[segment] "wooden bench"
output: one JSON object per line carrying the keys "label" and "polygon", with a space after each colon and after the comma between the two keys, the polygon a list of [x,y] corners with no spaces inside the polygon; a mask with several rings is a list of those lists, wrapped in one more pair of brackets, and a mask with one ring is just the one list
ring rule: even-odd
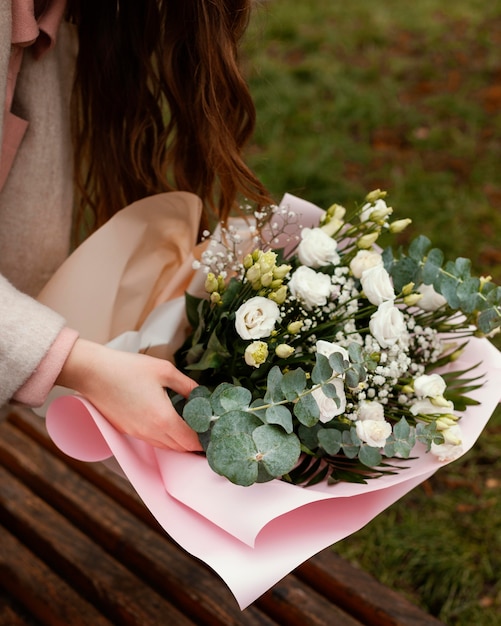
{"label": "wooden bench", "polygon": [[67,458],[58,451],[47,436],[43,420],[27,411],[11,411],[0,423],[0,625],[12,626],[45,624],[70,626],[131,625],[257,625],[381,625],[436,626],[441,623],[329,550],[321,552],[287,576],[246,610],[241,611],[224,583],[210,569],[177,546],[160,528],[127,482],[100,464],[83,464]]}

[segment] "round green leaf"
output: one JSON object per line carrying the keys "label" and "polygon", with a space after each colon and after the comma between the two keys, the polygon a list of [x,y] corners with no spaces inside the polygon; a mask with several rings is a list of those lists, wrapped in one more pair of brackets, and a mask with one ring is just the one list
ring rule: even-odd
{"label": "round green leaf", "polygon": [[262,422],[253,414],[243,411],[232,411],[224,414],[215,422],[212,431],[212,438],[218,438],[227,436],[233,434],[242,433],[251,434],[257,427],[262,425]]}
{"label": "round green leaf", "polygon": [[252,436],[257,448],[258,452],[257,460],[261,461],[269,474],[275,477],[279,477],[287,473],[293,469],[299,457],[301,450],[299,440],[295,434],[287,434],[282,429],[272,425],[262,425],[254,431]]}
{"label": "round green leaf", "polygon": [[269,424],[276,424],[281,426],[287,433],[291,433],[293,430],[293,426],[292,415],[289,409],[283,405],[273,405],[266,410],[266,422]]}
{"label": "round green leaf", "polygon": [[252,400],[252,394],[248,389],[238,386],[232,386],[224,389],[219,396],[219,401],[222,407],[227,411],[243,409],[248,407]]}
{"label": "round green leaf", "polygon": [[228,436],[212,439],[207,449],[207,460],[212,470],[225,477],[233,483],[242,486],[248,486],[256,482],[258,477],[258,464],[256,458],[256,446],[251,436],[245,433],[237,433]]}
{"label": "round green leaf", "polygon": [[336,455],[341,448],[342,442],[342,433],[334,428],[324,429],[319,430],[318,435],[318,442],[328,455]]}
{"label": "round green leaf", "polygon": [[201,433],[207,431],[210,427],[211,421],[213,416],[211,403],[206,397],[196,397],[186,403],[183,412],[183,417],[190,427],[197,432]]}
{"label": "round green leaf", "polygon": [[294,414],[303,425],[310,427],[316,424],[320,417],[320,411],[317,403],[311,393],[306,395],[302,396],[294,406]]}

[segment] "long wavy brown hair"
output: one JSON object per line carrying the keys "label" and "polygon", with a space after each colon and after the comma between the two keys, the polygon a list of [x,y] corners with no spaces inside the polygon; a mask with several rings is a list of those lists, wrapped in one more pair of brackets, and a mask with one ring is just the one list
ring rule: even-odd
{"label": "long wavy brown hair", "polygon": [[79,48],[72,108],[77,187],[79,194],[77,222],[81,225],[85,210],[92,213],[90,229],[98,227],[124,206],[144,196],[175,189],[194,192],[201,197],[206,208],[205,222],[212,214],[224,220],[235,207],[241,196],[262,205],[271,202],[266,189],[243,161],[242,152],[255,127],[255,107],[238,65],[237,47],[248,23],[251,0],[72,0],[69,4],[69,18],[78,26]]}

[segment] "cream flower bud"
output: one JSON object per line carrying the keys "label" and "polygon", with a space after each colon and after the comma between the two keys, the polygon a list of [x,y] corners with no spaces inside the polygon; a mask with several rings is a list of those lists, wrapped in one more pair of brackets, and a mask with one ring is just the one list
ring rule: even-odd
{"label": "cream flower bud", "polygon": [[332,218],[327,221],[319,228],[331,237],[342,227],[344,223],[341,219]]}
{"label": "cream flower bud", "polygon": [[265,287],[269,287],[271,284],[273,280],[273,275],[272,271],[269,271],[261,275],[261,285]]}
{"label": "cream flower bud", "polygon": [[219,293],[223,293],[226,287],[226,285],[224,277],[221,275],[220,274],[217,278],[218,282],[218,289]]}
{"label": "cream flower bud", "polygon": [[214,273],[210,272],[207,275],[204,286],[206,291],[210,294],[217,291],[218,289],[218,281]]}
{"label": "cream flower bud", "polygon": [[444,415],[437,419],[435,423],[438,430],[441,431],[448,429],[453,426],[457,424],[457,418],[453,415],[448,414]]}
{"label": "cream flower bud", "polygon": [[287,286],[283,285],[280,288],[273,292],[269,294],[268,298],[273,301],[277,304],[279,305],[283,304],[287,296]]}
{"label": "cream flower bud", "polygon": [[303,326],[303,322],[301,321],[296,321],[292,322],[288,325],[287,330],[290,334],[296,334],[300,332]]}
{"label": "cream flower bud", "polygon": [[253,265],[248,269],[246,273],[246,278],[250,281],[248,282],[254,283],[259,282],[261,277],[261,271],[259,265],[255,264],[256,265]]}
{"label": "cream flower bud", "polygon": [[379,236],[379,232],[377,230],[376,232],[368,233],[359,238],[357,242],[357,247],[361,249],[367,249],[371,247],[377,240]]}
{"label": "cream flower bud", "polygon": [[392,208],[385,205],[375,209],[370,215],[370,220],[376,223],[380,223],[384,222],[385,218],[393,212]]}
{"label": "cream flower bud", "polygon": [[382,199],[386,197],[387,193],[386,191],[382,191],[379,189],[375,189],[377,190],[373,190],[367,194],[365,200],[370,203],[374,203],[378,200]]}
{"label": "cream flower bud", "polygon": [[450,402],[445,399],[443,395],[438,395],[430,399],[433,405],[437,406],[438,407],[448,407],[450,406]]}
{"label": "cream flower bud", "polygon": [[251,254],[247,254],[244,258],[243,263],[245,269],[249,269],[253,265],[254,261],[252,256]]}
{"label": "cream flower bud", "polygon": [[265,362],[268,356],[268,347],[266,343],[261,341],[256,341],[247,346],[244,354],[244,358],[247,365],[258,368],[262,364]]}
{"label": "cream flower bud", "polygon": [[326,214],[329,218],[339,220],[343,220],[346,213],[346,208],[341,205],[334,203],[327,209]]}
{"label": "cream flower bud", "polygon": [[295,351],[295,349],[287,344],[280,344],[276,347],[275,351],[276,355],[280,358],[286,359],[287,358],[292,355]]}
{"label": "cream flower bud", "polygon": [[292,268],[291,266],[286,264],[282,264],[282,265],[274,267],[273,272],[273,277],[276,279],[281,279],[285,278]]}
{"label": "cream flower bud", "polygon": [[391,223],[390,222],[389,229],[390,233],[395,234],[401,233],[404,230],[413,222],[410,218],[406,218],[404,219],[397,220]]}
{"label": "cream flower bud", "polygon": [[405,296],[409,295],[412,293],[415,286],[415,283],[413,282],[408,282],[402,289],[402,294]]}
{"label": "cream flower bud", "polygon": [[276,259],[277,255],[273,252],[269,251],[265,253],[262,253],[259,259],[259,266],[262,274],[273,271],[276,266]]}
{"label": "cream flower bud", "polygon": [[414,306],[423,298],[423,294],[410,294],[404,297],[404,301],[405,305],[410,306]]}
{"label": "cream flower bud", "polygon": [[214,304],[218,304],[221,302],[221,298],[220,294],[216,291],[212,293],[211,292],[210,299],[211,303]]}

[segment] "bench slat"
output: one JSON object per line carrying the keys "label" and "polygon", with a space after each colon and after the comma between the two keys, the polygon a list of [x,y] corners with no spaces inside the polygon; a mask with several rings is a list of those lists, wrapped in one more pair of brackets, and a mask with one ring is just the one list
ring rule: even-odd
{"label": "bench slat", "polygon": [[70,581],[75,589],[112,621],[127,625],[160,624],[167,614],[174,624],[188,626],[194,623],[161,598],[118,562],[113,559],[56,511],[50,507],[0,466],[0,495],[2,506],[0,514],[2,523],[31,550],[53,568],[59,576]]}
{"label": "bench slat", "polygon": [[[24,605],[47,624],[71,624],[71,626],[111,626],[111,622],[102,616],[93,606],[80,596],[64,581],[60,578],[10,533],[4,528],[0,526],[0,562],[1,584],[11,595],[22,599]],[[25,623],[22,621],[15,622],[12,614],[2,610],[4,622],[12,626],[16,623]]]}

